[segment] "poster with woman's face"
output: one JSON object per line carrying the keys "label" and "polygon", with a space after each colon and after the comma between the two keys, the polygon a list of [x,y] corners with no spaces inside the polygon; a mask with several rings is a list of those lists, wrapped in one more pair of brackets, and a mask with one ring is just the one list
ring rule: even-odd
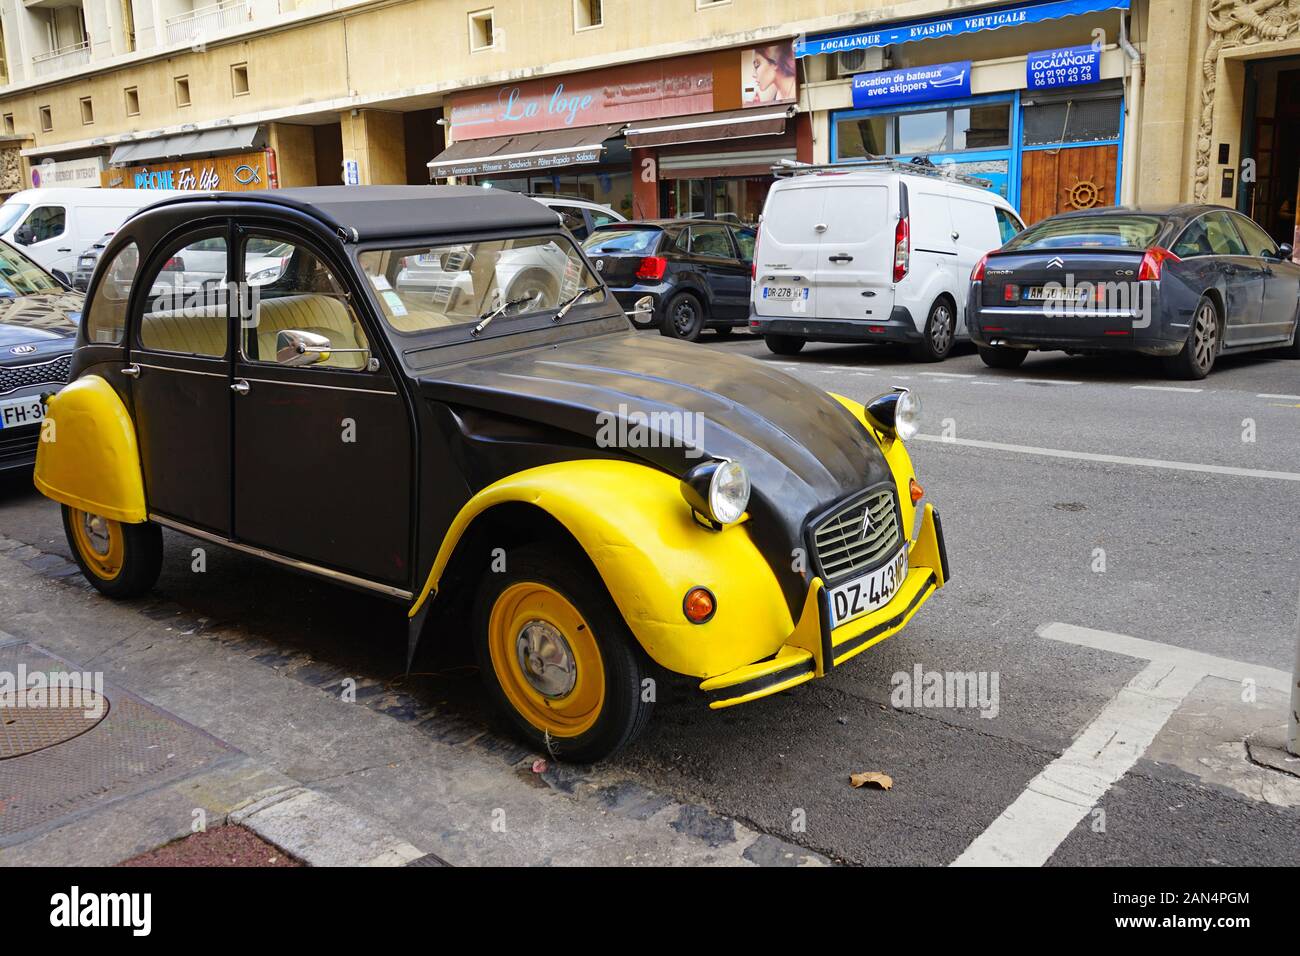
{"label": "poster with woman's face", "polygon": [[792,103],[797,99],[796,64],[792,42],[743,50],[741,55],[742,104],[746,107],[775,103]]}

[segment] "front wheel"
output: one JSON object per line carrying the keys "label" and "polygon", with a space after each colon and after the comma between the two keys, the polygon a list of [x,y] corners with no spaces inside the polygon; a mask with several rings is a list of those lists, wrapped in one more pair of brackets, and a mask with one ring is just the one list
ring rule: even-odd
{"label": "front wheel", "polygon": [[1166,374],[1171,378],[1191,380],[1204,379],[1214,366],[1221,344],[1219,314],[1214,302],[1207,297],[1202,297],[1196,309],[1187,339],[1179,353],[1164,360]]}
{"label": "front wheel", "polygon": [[572,560],[557,559],[554,549],[532,546],[509,552],[505,572],[487,574],[478,591],[474,617],[475,649],[483,679],[493,700],[527,741],[557,757],[582,763],[602,760],[628,744],[640,734],[652,713],[654,696],[646,685],[649,664],[596,573]]}
{"label": "front wheel", "polygon": [[64,505],[62,511],[65,533],[74,557],[84,576],[97,590],[110,597],[119,599],[139,596],[149,591],[157,581],[161,568],[163,548],[161,530],[158,525],[148,522],[136,524],[124,523]]}
{"label": "front wheel", "polygon": [[806,340],[792,336],[776,334],[769,334],[764,336],[765,343],[771,352],[778,355],[791,356],[798,354],[805,346]]}
{"label": "front wheel", "polygon": [[1028,354],[1027,350],[988,346],[979,346],[978,351],[980,357],[986,366],[995,369],[1015,369],[1022,365]]}

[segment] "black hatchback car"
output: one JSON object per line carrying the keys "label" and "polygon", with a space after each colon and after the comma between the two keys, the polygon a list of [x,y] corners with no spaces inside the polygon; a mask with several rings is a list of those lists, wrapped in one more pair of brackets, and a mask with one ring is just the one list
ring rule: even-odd
{"label": "black hatchback car", "polygon": [[735,327],[747,327],[756,231],[732,222],[694,219],[617,223],[595,229],[583,242],[585,253],[639,328],[657,328],[665,336],[694,342],[707,327],[727,335]]}
{"label": "black hatchback car", "polygon": [[973,271],[967,314],[971,334],[986,365],[997,368],[1016,368],[1031,350],[1062,350],[1072,354],[1128,350],[1162,357],[1171,377],[1204,379],[1220,354],[1282,348],[1300,358],[1300,266],[1291,261],[1292,247],[1275,243],[1259,225],[1237,212],[1213,205],[1183,205],[1171,207],[1123,207],[1062,214],[1038,222],[983,259]]}

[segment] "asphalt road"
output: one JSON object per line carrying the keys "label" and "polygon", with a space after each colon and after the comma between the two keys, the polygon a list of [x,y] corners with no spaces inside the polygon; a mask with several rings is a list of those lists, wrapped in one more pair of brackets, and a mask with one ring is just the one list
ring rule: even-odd
{"label": "asphalt road", "polygon": [[[923,402],[922,438],[909,445],[920,481],[943,516],[954,579],[902,633],[817,682],[745,707],[711,713],[689,680],[668,680],[648,733],[607,769],[685,802],[700,804],[838,860],[868,864],[946,865],[959,857],[1108,707],[1146,662],[1111,651],[1044,639],[1038,629],[1055,622],[1120,634],[1259,667],[1289,670],[1294,659],[1300,570],[1300,362],[1257,356],[1228,360],[1204,383],[1169,382],[1155,362],[1034,356],[1015,372],[988,370],[969,349],[938,365],[915,364],[902,350],[812,345],[796,358],[778,358],[748,335],[704,339],[696,346],[748,354],[826,389],[864,400],[900,384],[916,390]],[[1101,801],[1105,827],[1082,821],[1050,855],[1050,863],[1300,863],[1300,779],[1275,777],[1246,761],[1240,739],[1218,739],[1203,727],[1276,723],[1281,701],[1266,694],[1243,718],[1231,700],[1195,701],[1209,719],[1192,731],[1169,725]],[[159,597],[212,622],[233,625],[358,675],[386,678],[402,671],[405,635],[401,608],[214,548],[204,575],[190,573],[191,541],[171,534]],[[464,622],[444,621],[419,662],[415,694],[444,713],[494,728],[463,647]],[[891,681],[921,670],[976,672],[999,680],[996,717],[971,707],[891,707]],[[17,479],[0,484],[0,534],[67,556],[57,509]],[[889,792],[848,787],[850,772],[883,771],[895,780]]]}

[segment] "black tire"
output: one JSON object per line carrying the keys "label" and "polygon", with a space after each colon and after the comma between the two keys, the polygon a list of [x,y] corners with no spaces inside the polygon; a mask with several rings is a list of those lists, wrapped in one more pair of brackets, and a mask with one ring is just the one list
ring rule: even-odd
{"label": "black tire", "polygon": [[[125,599],[141,596],[153,588],[160,574],[163,552],[161,527],[150,522],[130,524],[108,520],[64,505],[62,511],[64,530],[72,553],[85,578],[100,592],[113,599]],[[102,553],[96,546],[98,541],[104,542]]]}
{"label": "black tire", "polygon": [[929,313],[921,341],[913,344],[910,350],[916,360],[926,362],[941,362],[950,354],[955,340],[956,318],[956,311],[953,305],[948,299],[941,297],[935,301]]}
{"label": "black tire", "polygon": [[1194,312],[1187,338],[1180,352],[1163,360],[1166,375],[1171,378],[1185,380],[1200,380],[1205,378],[1213,368],[1221,348],[1222,336],[1222,318],[1213,300],[1206,296],[1202,296]]}
{"label": "black tire", "polygon": [[777,355],[788,356],[797,355],[804,347],[806,343],[805,339],[787,335],[775,334],[766,334],[764,338],[765,343],[770,351]]}
{"label": "black tire", "polygon": [[1001,347],[985,346],[978,346],[978,352],[985,365],[990,368],[1011,370],[1020,367],[1026,359],[1028,351],[1024,349],[1013,349]]}
{"label": "black tire", "polygon": [[693,342],[698,340],[708,320],[707,311],[703,303],[695,294],[688,292],[679,292],[668,301],[659,326],[661,334],[679,340]]}
{"label": "black tire", "polygon": [[726,338],[731,336],[734,330],[734,327],[730,325],[723,325],[714,327],[714,333],[720,338]]}
{"label": "black tire", "polygon": [[[653,700],[643,700],[643,686],[652,666],[624,621],[597,574],[581,558],[567,558],[553,547],[530,545],[509,552],[505,572],[486,574],[478,589],[474,611],[474,645],[480,671],[490,697],[518,733],[532,745],[556,757],[582,763],[598,761],[614,754],[641,734],[653,711]],[[539,726],[513,704],[492,657],[493,644],[511,643],[511,628],[493,621],[493,609],[500,603],[506,617],[512,594],[531,587],[541,588],[567,601],[588,627],[586,636],[598,649],[602,667],[603,697],[593,725],[576,735],[558,736]],[[506,660],[507,680],[531,680],[517,660]],[[570,649],[568,659],[578,675],[574,681],[582,679],[576,655]],[[513,638],[515,648],[532,625],[532,621]],[[576,694],[579,685],[573,684],[569,694]],[[517,614],[527,618],[526,608]]]}

